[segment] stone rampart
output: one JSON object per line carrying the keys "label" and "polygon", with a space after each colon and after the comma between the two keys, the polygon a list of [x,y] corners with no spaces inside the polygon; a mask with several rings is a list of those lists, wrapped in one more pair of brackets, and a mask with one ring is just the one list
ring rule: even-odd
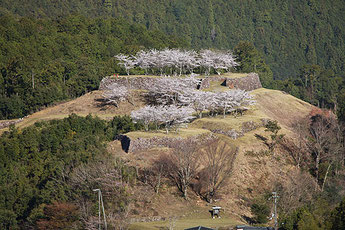
{"label": "stone rampart", "polygon": [[126,77],[122,76],[117,78],[113,77],[104,77],[100,83],[99,90],[103,90],[107,89],[108,86],[114,83],[125,86],[129,88],[136,89],[146,89],[156,81],[156,78],[150,77]]}
{"label": "stone rampart", "polygon": [[7,120],[3,121],[0,121],[0,129],[2,129],[10,126],[11,125],[19,123],[23,121],[23,119],[21,118],[17,120],[5,121]]}
{"label": "stone rampart", "polygon": [[[118,135],[115,139],[120,141],[121,143],[122,148],[125,152],[130,153],[149,149],[157,147],[166,147],[171,148],[177,144],[175,143],[184,139],[180,137],[158,137],[144,138],[146,137],[132,139],[126,135]],[[201,142],[215,138],[215,136],[211,134],[202,134],[190,137],[188,137],[196,141],[201,141]]]}
{"label": "stone rampart", "polygon": [[[219,81],[224,82],[221,84],[230,88],[239,89],[250,91],[262,87],[259,77],[258,73],[249,73],[247,76],[239,78],[232,78],[220,75],[221,76],[215,76],[203,78],[201,80],[200,89],[204,89],[210,87],[210,81]],[[105,90],[110,85],[114,83],[121,85],[127,86],[128,88],[137,89],[149,89],[150,86],[154,84],[157,78],[151,77],[128,77],[122,76],[120,77],[106,77],[100,82],[99,90]]]}
{"label": "stone rampart", "polygon": [[246,90],[247,91],[251,91],[262,87],[259,76],[257,73],[249,73],[247,76],[238,78],[232,78],[224,76],[218,76],[206,77],[206,78],[202,80],[201,87],[199,88],[204,89],[210,87],[210,82],[213,81],[219,81],[223,82],[222,85],[227,86],[230,88]]}

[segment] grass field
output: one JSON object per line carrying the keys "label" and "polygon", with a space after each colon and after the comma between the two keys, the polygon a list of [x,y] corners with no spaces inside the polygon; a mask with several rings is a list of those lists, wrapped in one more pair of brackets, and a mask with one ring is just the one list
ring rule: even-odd
{"label": "grass field", "polygon": [[[189,211],[194,210],[188,215],[180,218],[176,217],[171,217],[164,221],[140,222],[132,223],[129,228],[131,230],[150,230],[165,229],[169,229],[169,226],[174,226],[173,230],[180,230],[192,227],[201,226],[222,229],[222,228],[226,229],[229,227],[233,227],[239,224],[243,224],[239,221],[235,219],[238,219],[230,214],[232,213],[221,211],[221,218],[212,219],[209,212],[210,206],[197,206],[191,205],[194,207],[185,207]],[[161,205],[164,207],[164,204]]]}
{"label": "grass field", "polygon": [[179,137],[184,138],[199,135],[206,134],[211,132],[205,129],[191,128],[182,128],[184,129],[180,129],[178,133],[174,130],[169,131],[168,135],[164,130],[153,131],[145,132],[138,131],[125,134],[132,139],[141,138],[163,137],[168,137],[175,138]]}
{"label": "grass field", "polygon": [[186,218],[174,220],[173,219],[165,221],[146,222],[134,223],[130,225],[129,229],[132,230],[150,230],[165,229],[169,229],[169,226],[173,226],[175,230],[181,230],[192,227],[201,226],[212,228],[216,228],[220,229],[223,228],[225,229],[229,227],[233,227],[241,223],[232,219],[228,218],[217,218],[213,219],[209,217],[210,218]]}

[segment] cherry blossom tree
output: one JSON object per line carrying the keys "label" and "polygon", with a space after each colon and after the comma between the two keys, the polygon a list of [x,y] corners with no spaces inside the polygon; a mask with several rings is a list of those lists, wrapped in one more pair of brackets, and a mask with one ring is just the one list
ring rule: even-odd
{"label": "cherry blossom tree", "polygon": [[212,92],[208,92],[199,90],[189,90],[180,96],[180,100],[182,104],[187,105],[193,108],[197,113],[199,118],[202,118],[202,113],[206,111],[206,110],[210,108],[217,103],[216,98],[216,93]]}
{"label": "cherry blossom tree", "polygon": [[145,86],[149,90],[148,97],[155,103],[161,105],[168,105],[173,104],[178,105],[182,105],[181,102],[182,95],[186,94],[186,92],[196,89],[199,82],[199,80],[193,77],[163,77],[156,79],[155,83]]}
{"label": "cherry blossom tree", "polygon": [[213,67],[219,76],[221,74],[221,70],[223,70],[227,71],[231,68],[239,65],[236,63],[234,58],[232,54],[229,52],[216,52],[218,53],[214,53],[212,57],[213,61]]}
{"label": "cherry blossom tree", "polygon": [[209,75],[212,68],[220,75],[222,69],[223,70],[229,70],[230,68],[238,66],[238,63],[235,62],[235,58],[234,57],[230,51],[225,52],[221,51],[203,50],[200,53],[200,57],[199,61],[201,66],[205,69],[205,75]]}
{"label": "cherry blossom tree", "polygon": [[213,57],[214,53],[210,50],[203,50],[200,52],[200,56],[199,60],[200,66],[204,68],[205,70],[205,75],[209,75],[212,67],[213,67]]}
{"label": "cherry blossom tree", "polygon": [[213,68],[219,75],[222,71],[226,71],[238,65],[235,61],[234,57],[230,51],[221,51],[203,50],[198,53],[196,51],[192,50],[169,49],[159,50],[152,49],[147,51],[139,51],[134,57],[121,54],[114,56],[126,70],[126,71],[129,76],[129,70],[136,66],[144,69],[147,75],[149,69],[152,73],[157,69],[162,77],[164,72],[164,74],[172,74],[180,76],[188,72],[192,74],[195,68],[202,67],[205,71],[205,75],[209,75]]}
{"label": "cherry blossom tree", "polygon": [[112,104],[116,106],[117,108],[119,102],[127,100],[129,95],[128,88],[122,85],[116,84],[118,83],[114,83],[112,84],[107,86],[107,87],[103,93],[102,96],[106,104]]}
{"label": "cherry blossom tree", "polygon": [[141,50],[136,54],[135,59],[137,64],[141,69],[145,70],[145,74],[149,73],[148,72],[148,69],[152,68],[154,64],[151,59],[151,55],[152,56],[150,53],[143,50]]}
{"label": "cherry blossom tree", "polygon": [[247,92],[243,90],[235,89],[233,90],[229,90],[225,92],[223,92],[217,93],[216,97],[217,103],[216,105],[218,109],[219,109],[223,112],[223,116],[225,119],[225,115],[227,112],[231,112],[241,108],[246,109],[245,105],[246,106],[249,106],[254,104],[255,102],[252,96]]}
{"label": "cherry blossom tree", "polygon": [[149,124],[152,122],[156,122],[157,120],[156,111],[157,111],[155,107],[153,106],[146,106],[138,110],[136,110],[131,112],[131,118],[132,118],[134,122],[138,122],[138,121],[143,123],[146,131],[150,130],[149,129]]}
{"label": "cherry blossom tree", "polygon": [[174,125],[178,126],[179,125],[188,122],[195,117],[191,115],[195,112],[192,108],[188,107],[178,107],[174,105],[166,106],[146,106],[138,110],[131,112],[131,116],[134,121],[140,121],[144,124],[146,131],[148,131],[150,123],[155,123],[157,127],[160,125],[164,125],[167,133],[169,132],[170,127]]}
{"label": "cherry blossom tree", "polygon": [[123,66],[125,69],[127,73],[128,76],[129,74],[130,69],[134,68],[137,64],[137,62],[134,57],[129,56],[121,54],[114,56],[119,62],[119,64]]}

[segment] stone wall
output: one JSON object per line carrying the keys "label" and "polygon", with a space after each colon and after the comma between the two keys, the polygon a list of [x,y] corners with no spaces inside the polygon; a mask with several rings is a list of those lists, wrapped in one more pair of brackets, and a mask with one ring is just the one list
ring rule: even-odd
{"label": "stone wall", "polygon": [[246,77],[236,78],[229,78],[225,76],[218,76],[206,77],[206,78],[202,80],[201,86],[200,88],[202,89],[210,87],[210,82],[213,81],[219,81],[223,82],[222,85],[227,86],[230,88],[246,90],[247,91],[251,91],[262,87],[259,77],[260,76],[256,73],[249,73]]}
{"label": "stone wall", "polygon": [[136,89],[146,89],[156,81],[156,79],[152,77],[126,77],[122,76],[117,78],[113,77],[104,77],[100,83],[99,90],[103,90],[107,89],[107,86],[112,85],[110,84],[116,83],[120,85],[123,85],[129,88]]}
{"label": "stone wall", "polygon": [[[249,73],[246,77],[236,78],[229,78],[225,76],[219,75],[221,76],[215,76],[203,78],[199,89],[204,89],[209,87],[211,81],[220,81],[224,83],[222,85],[228,86],[230,88],[234,88],[249,91],[262,87],[258,74],[254,73]],[[153,77],[128,77],[122,76],[117,78],[115,77],[106,77],[100,82],[99,90],[103,90],[107,88],[111,84],[115,83],[126,86],[133,89],[148,89],[157,79]]]}
{"label": "stone wall", "polygon": [[[128,153],[133,153],[133,152],[145,150],[157,147],[166,147],[170,148],[174,146],[178,142],[182,140],[184,138],[178,137],[159,137],[145,138],[141,138],[129,139],[131,138],[125,135],[119,135],[114,139],[121,141],[121,145],[123,150]],[[191,138],[197,141],[197,140],[204,141],[209,140],[215,138],[215,136],[211,134],[200,134],[202,135],[198,135],[191,137],[189,138]]]}
{"label": "stone wall", "polygon": [[237,78],[231,79],[233,78],[227,78],[225,83],[229,88],[233,88],[242,89],[247,91],[251,91],[262,87],[259,76],[257,73],[250,73],[245,77],[241,78]]}
{"label": "stone wall", "polygon": [[227,130],[217,129],[211,130],[211,132],[225,135],[233,139],[236,139],[240,137],[244,136],[245,133],[249,132],[258,128],[266,126],[269,120],[270,119],[263,118],[257,123],[253,121],[250,121],[242,123],[242,126],[240,131],[234,130],[236,129]]}
{"label": "stone wall", "polygon": [[17,120],[7,121],[0,121],[0,129],[2,129],[8,127],[13,124],[16,124],[23,121],[23,119],[21,118]]}

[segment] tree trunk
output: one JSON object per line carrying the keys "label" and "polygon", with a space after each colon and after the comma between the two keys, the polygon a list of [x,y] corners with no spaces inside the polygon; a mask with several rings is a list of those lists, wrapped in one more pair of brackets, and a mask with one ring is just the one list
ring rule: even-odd
{"label": "tree trunk", "polygon": [[161,181],[161,176],[159,173],[157,183],[155,187],[155,191],[157,195],[159,192],[160,185]]}
{"label": "tree trunk", "polygon": [[333,163],[329,163],[328,167],[327,168],[327,169],[323,182],[321,190],[321,192],[323,192],[325,184],[329,171],[332,164]]}
{"label": "tree trunk", "polygon": [[167,122],[165,126],[166,132],[167,135],[169,131],[168,129],[168,125]]}
{"label": "tree trunk", "polygon": [[35,89],[35,77],[34,79],[35,74],[33,73],[31,73],[32,79],[32,89]]}
{"label": "tree trunk", "polygon": [[320,154],[318,153],[316,157],[315,166],[316,172],[315,170],[317,181],[319,178],[319,168],[320,158]]}
{"label": "tree trunk", "polygon": [[183,186],[183,197],[187,200],[188,199],[187,194],[187,186]]}

